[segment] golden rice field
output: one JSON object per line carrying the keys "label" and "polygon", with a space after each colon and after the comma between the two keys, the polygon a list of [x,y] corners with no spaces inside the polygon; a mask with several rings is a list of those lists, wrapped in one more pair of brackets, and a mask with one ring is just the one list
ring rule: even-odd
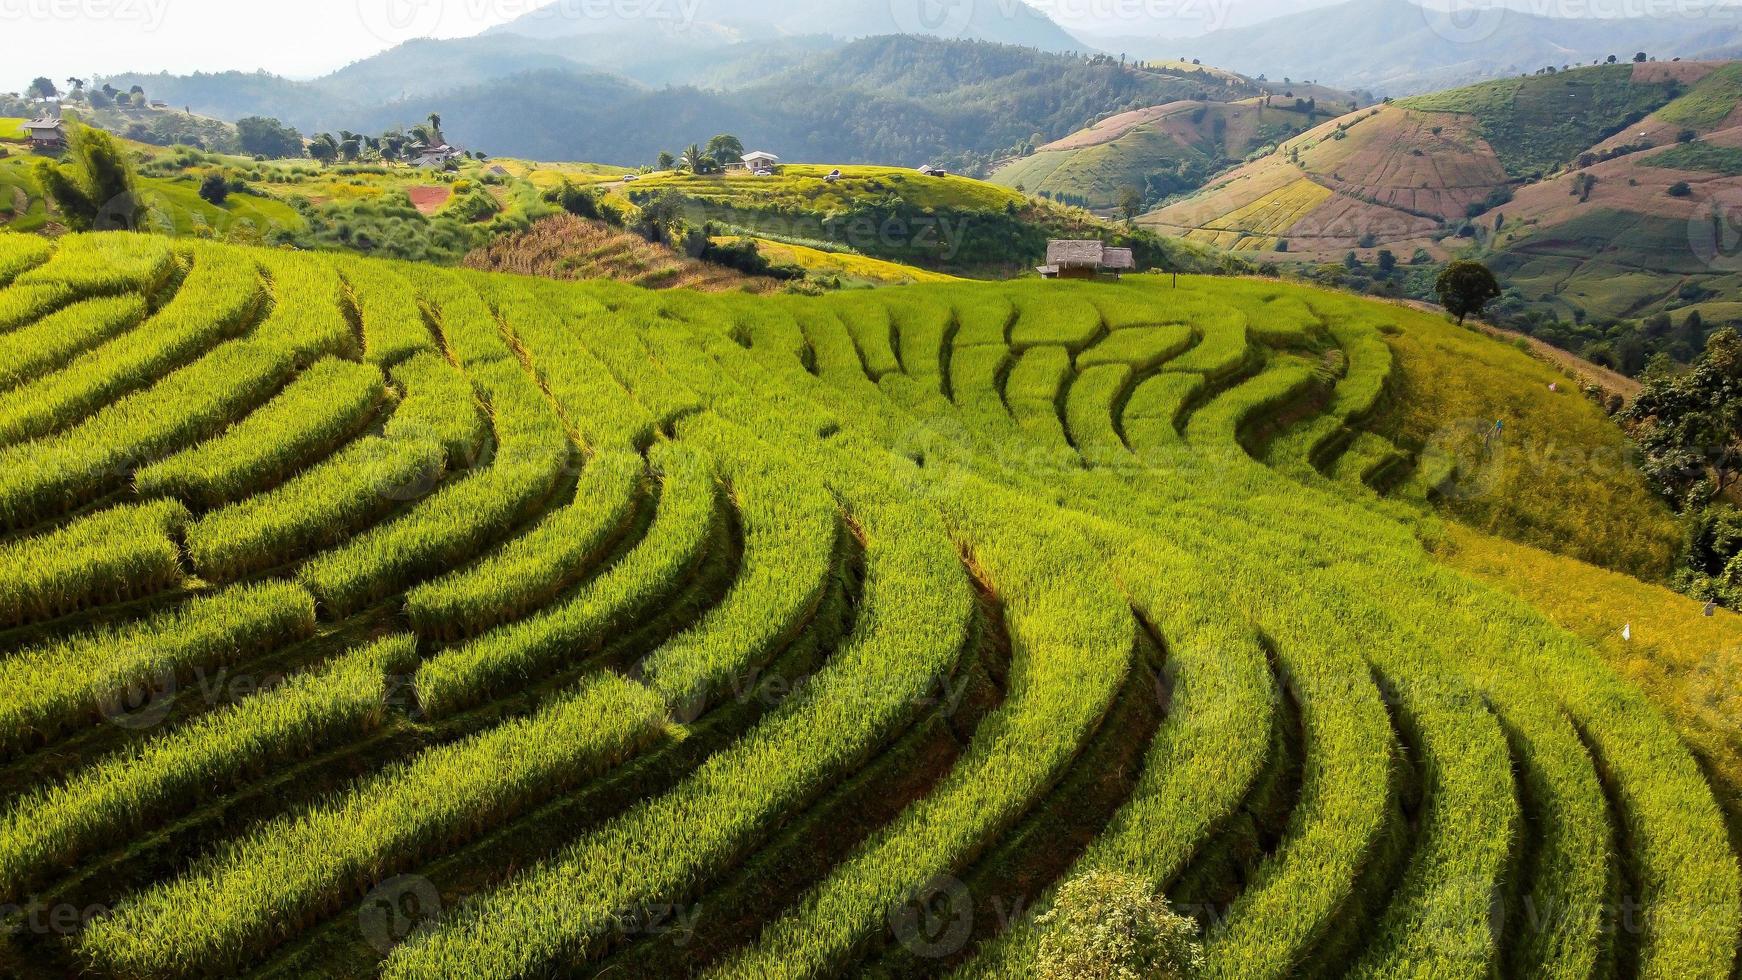
{"label": "golden rice field", "polygon": [[[826,251],[817,248],[767,239],[752,239],[760,253],[776,265],[797,266],[811,273],[836,276],[848,281],[880,285],[901,285],[917,283],[944,283],[962,281],[957,277],[855,253]],[[723,236],[722,240],[729,242],[743,240],[736,236]]]}
{"label": "golden rice field", "polygon": [[[1559,602],[1456,571],[1422,544],[1446,535],[1427,506],[1491,493],[1487,462],[1417,435],[1432,414],[1494,411],[1478,389],[1398,415],[1433,379],[1418,365],[1466,334],[1421,313],[1269,281],[1135,275],[1117,283],[939,283],[811,297],[663,291],[119,235],[40,239],[0,233],[0,341],[31,364],[0,383],[0,972],[18,977],[1023,977],[1033,970],[1060,884],[1098,868],[1136,874],[1198,922],[1206,977],[1730,977],[1742,926],[1742,874],[1720,802],[1735,792],[1656,679],[1676,663],[1635,671]],[[1600,412],[1575,399],[1542,407],[1541,427],[1581,432]],[[1590,479],[1622,498],[1638,475],[1592,467]],[[1532,362],[1502,345],[1476,340],[1499,371]]]}
{"label": "golden rice field", "polygon": [[1301,177],[1187,233],[1185,239],[1227,249],[1242,250],[1269,250],[1276,246],[1277,238],[1333,195],[1331,190],[1308,178]]}

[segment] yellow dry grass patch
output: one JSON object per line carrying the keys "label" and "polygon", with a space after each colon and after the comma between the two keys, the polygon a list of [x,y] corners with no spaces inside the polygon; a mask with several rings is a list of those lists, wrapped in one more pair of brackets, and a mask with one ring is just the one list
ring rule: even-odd
{"label": "yellow dry grass patch", "polygon": [[[1460,524],[1448,523],[1446,544],[1440,557],[1450,565],[1526,600],[1560,626],[1584,639],[1621,673],[1647,692],[1666,714],[1716,778],[1718,795],[1732,824],[1742,820],[1742,734],[1737,727],[1742,715],[1742,689],[1734,680],[1742,674],[1742,617],[1721,609],[1707,619],[1699,602],[1634,578],[1531,547],[1482,534]],[[1631,640],[1622,636],[1630,626]]]}
{"label": "yellow dry grass patch", "polygon": [[[963,281],[957,277],[861,255],[830,252],[805,246],[778,242],[765,239],[754,239],[759,251],[776,265],[796,265],[810,272],[838,275],[847,278],[880,284],[942,283]],[[732,241],[737,239],[727,238],[721,241]]]}
{"label": "yellow dry grass patch", "polygon": [[1209,243],[1226,248],[1260,248],[1273,246],[1274,242],[1260,244],[1264,239],[1284,233],[1297,222],[1331,197],[1332,191],[1307,178],[1300,178],[1257,199],[1217,220],[1212,224],[1189,233],[1186,237],[1190,240]]}

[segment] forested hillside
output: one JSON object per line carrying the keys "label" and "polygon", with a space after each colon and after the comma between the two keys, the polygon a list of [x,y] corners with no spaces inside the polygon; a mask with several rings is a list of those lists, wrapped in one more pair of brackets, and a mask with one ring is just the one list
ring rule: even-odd
{"label": "forested hillside", "polygon": [[117,76],[107,80],[119,87],[139,83],[166,99],[224,119],[267,114],[309,132],[328,129],[375,131],[420,120],[431,111],[441,112],[452,139],[499,156],[646,165],[662,150],[680,149],[699,133],[734,132],[750,143],[774,149],[787,159],[853,163],[927,163],[975,169],[1039,135],[1043,141],[1064,136],[1105,114],[1188,98],[1220,100],[1253,96],[1258,88],[1245,79],[1189,65],[1145,70],[1105,57],[1072,56],[982,42],[889,36],[869,38],[797,57],[788,52],[768,64],[769,48],[735,49],[749,65],[733,68],[730,55],[712,63],[711,77],[732,79],[729,88],[647,87],[618,75],[552,64],[550,58],[507,59],[468,47],[476,55],[450,72],[431,43],[415,57],[398,48],[391,71],[356,65],[327,80],[303,83],[257,75]]}

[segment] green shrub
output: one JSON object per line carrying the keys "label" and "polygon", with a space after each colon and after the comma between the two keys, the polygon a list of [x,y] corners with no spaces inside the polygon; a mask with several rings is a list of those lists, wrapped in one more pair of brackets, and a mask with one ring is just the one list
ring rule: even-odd
{"label": "green shrub", "polygon": [[1038,980],[1183,980],[1196,975],[1205,962],[1195,922],[1173,912],[1166,900],[1137,876],[1107,871],[1091,871],[1065,883],[1051,908],[1036,921],[1043,929],[1035,975]]}

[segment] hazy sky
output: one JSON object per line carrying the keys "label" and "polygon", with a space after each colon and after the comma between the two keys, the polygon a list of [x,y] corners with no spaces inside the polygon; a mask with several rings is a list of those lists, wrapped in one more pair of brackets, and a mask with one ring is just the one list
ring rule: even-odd
{"label": "hazy sky", "polygon": [[[295,77],[318,76],[413,37],[465,37],[513,19],[550,0],[0,0],[0,36],[6,56],[0,63],[0,90],[20,90],[36,75],[48,75],[59,84],[70,75],[87,76],[125,71],[265,70]],[[1176,33],[1164,26],[1174,18],[1189,19],[1203,7],[1218,11],[1221,23],[1244,22],[1333,0],[1027,0],[1071,30],[1119,34]],[[709,0],[577,0],[610,11],[617,5],[705,5]],[[819,12],[827,12],[827,0],[817,0]]]}
{"label": "hazy sky", "polygon": [[539,6],[546,0],[0,0],[0,39],[5,39],[0,88],[17,90],[44,73],[56,80],[125,70],[182,72],[259,69],[300,77],[323,74],[413,37],[466,37]]}

